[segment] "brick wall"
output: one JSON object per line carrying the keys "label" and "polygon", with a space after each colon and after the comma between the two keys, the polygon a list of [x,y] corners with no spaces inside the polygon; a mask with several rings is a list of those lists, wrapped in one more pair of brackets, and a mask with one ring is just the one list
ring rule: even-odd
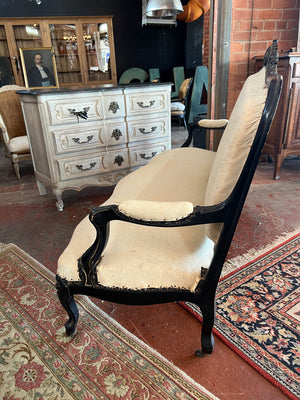
{"label": "brick wall", "polygon": [[230,56],[229,81],[227,112],[229,116],[243,84],[248,75],[254,72],[254,62],[253,57],[263,55],[268,46],[270,45],[273,39],[278,39],[278,44],[279,52],[286,52],[293,47],[297,47],[299,15],[299,0],[233,0],[232,7],[232,26]]}
{"label": "brick wall", "polygon": [[[232,0],[232,28],[231,37],[229,79],[228,96],[227,113],[229,117],[244,82],[248,75],[254,72],[254,64],[253,57],[263,55],[268,46],[270,45],[273,39],[278,39],[279,52],[286,52],[293,47],[297,48],[300,0]],[[208,66],[209,38],[209,11],[204,17],[204,41],[203,64]]]}

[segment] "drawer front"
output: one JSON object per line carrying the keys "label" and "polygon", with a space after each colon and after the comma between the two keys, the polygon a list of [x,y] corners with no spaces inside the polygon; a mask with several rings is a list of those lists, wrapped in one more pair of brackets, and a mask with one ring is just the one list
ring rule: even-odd
{"label": "drawer front", "polygon": [[125,103],[124,96],[121,91],[118,95],[115,91],[113,94],[107,94],[103,93],[102,95],[103,105],[104,118],[106,119],[117,118],[125,117]]}
{"label": "drawer front", "polygon": [[126,148],[114,151],[108,151],[104,157],[103,164],[104,167],[107,171],[111,170],[115,170],[127,168],[129,167],[129,162],[128,149]]}
{"label": "drawer front", "polygon": [[71,152],[82,151],[95,148],[95,146],[106,146],[106,131],[105,126],[100,122],[97,126],[93,126],[86,129],[78,129],[76,126],[76,129],[55,130],[52,132],[53,136],[56,154],[59,154]]}
{"label": "drawer front", "polygon": [[105,153],[100,153],[96,155],[85,157],[70,158],[61,160],[57,160],[59,167],[59,171],[61,180],[63,181],[71,179],[89,176],[100,172],[104,172],[103,160]]}
{"label": "drawer front", "polygon": [[156,143],[151,145],[145,146],[139,146],[133,147],[129,149],[130,155],[130,165],[131,167],[140,166],[149,162],[152,158],[161,153],[169,149],[170,147],[168,143],[169,142],[164,142],[160,143]]}
{"label": "drawer front", "polygon": [[100,96],[92,97],[77,97],[73,98],[70,96],[69,98],[48,100],[47,102],[47,106],[51,125],[73,124],[77,123],[81,124],[85,123],[89,121],[96,121],[104,119],[102,99]]}
{"label": "drawer front", "polygon": [[170,123],[168,115],[160,115],[148,117],[136,117],[133,119],[132,117],[127,119],[128,133],[128,137],[130,142],[136,141],[140,141],[149,139],[154,138],[165,137],[170,135]]}
{"label": "drawer front", "polygon": [[126,93],[125,97],[126,101],[127,114],[128,116],[132,115],[145,114],[155,112],[164,112],[170,110],[170,95],[168,91],[155,91],[151,92],[145,91],[144,92],[132,93]]}
{"label": "drawer front", "polygon": [[106,121],[105,126],[106,124],[107,140],[108,145],[118,145],[128,143],[127,128],[126,124],[123,118],[119,120],[114,120]]}

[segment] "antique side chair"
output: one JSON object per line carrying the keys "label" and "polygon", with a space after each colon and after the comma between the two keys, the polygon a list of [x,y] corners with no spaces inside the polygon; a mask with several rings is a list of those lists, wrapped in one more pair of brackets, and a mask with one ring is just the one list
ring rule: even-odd
{"label": "antique side chair", "polygon": [[191,96],[193,85],[193,78],[186,78],[182,83],[180,87],[178,97],[171,100],[171,120],[179,120],[179,124],[183,120],[185,128],[187,129],[187,124],[189,119],[190,105]]}
{"label": "antique side chair", "polygon": [[13,85],[7,85],[0,88],[0,132],[2,135],[5,151],[5,155],[10,159],[17,178],[20,181],[19,162],[32,159],[31,158],[29,143],[27,135],[19,95],[15,92],[18,90],[25,89],[24,87]]}
{"label": "antique side chair", "polygon": [[196,148],[180,148],[167,151],[153,158],[150,163],[128,175],[117,184],[110,199],[90,213],[76,228],[68,246],[59,258],[57,273],[57,290],[58,296],[69,317],[65,325],[67,335],[75,335],[78,318],[78,311],[73,295],[82,294],[119,303],[141,305],[178,301],[189,301],[199,306],[203,317],[201,337],[201,349],[196,351],[197,356],[213,353],[212,331],[215,315],[215,293],[225,259],[268,132],[276,110],[281,90],[281,78],[277,73],[277,44],[275,40],[265,54],[264,67],[257,73],[248,77],[234,107],[217,152]]}

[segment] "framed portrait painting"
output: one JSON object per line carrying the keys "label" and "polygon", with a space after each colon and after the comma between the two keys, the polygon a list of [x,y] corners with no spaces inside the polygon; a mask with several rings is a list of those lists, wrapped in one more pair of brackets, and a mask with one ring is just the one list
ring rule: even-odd
{"label": "framed portrait painting", "polygon": [[58,81],[57,72],[54,53],[51,47],[36,47],[34,48],[20,48],[20,52],[23,71],[25,83],[26,87],[31,88],[43,88],[50,87],[48,88],[58,87]]}

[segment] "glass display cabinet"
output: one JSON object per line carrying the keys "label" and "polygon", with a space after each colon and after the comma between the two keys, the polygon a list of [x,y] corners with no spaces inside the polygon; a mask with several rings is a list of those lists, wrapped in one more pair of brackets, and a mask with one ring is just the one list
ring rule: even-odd
{"label": "glass display cabinet", "polygon": [[20,59],[20,48],[52,47],[55,59],[60,86],[111,83],[117,82],[112,19],[111,15],[103,17],[73,17],[33,19],[25,18],[14,19],[10,18],[0,18],[0,72],[2,64],[9,68],[10,74],[5,83],[24,85],[24,81]]}

